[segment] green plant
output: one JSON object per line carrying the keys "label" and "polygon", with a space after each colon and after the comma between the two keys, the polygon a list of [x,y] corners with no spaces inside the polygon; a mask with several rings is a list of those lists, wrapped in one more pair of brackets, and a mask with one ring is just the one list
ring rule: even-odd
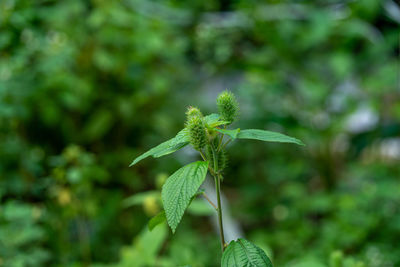
{"label": "green plant", "polygon": [[[179,169],[168,178],[162,188],[161,194],[164,210],[149,221],[149,228],[153,229],[156,225],[166,220],[172,231],[174,233],[186,209],[194,198],[198,195],[203,194],[217,212],[222,252],[221,266],[272,266],[271,261],[261,249],[247,240],[240,238],[227,244],[225,242],[222,217],[221,196],[221,183],[223,179],[223,172],[227,164],[227,156],[225,150],[228,144],[235,139],[252,139],[270,142],[280,142],[304,145],[300,140],[279,133],[256,129],[227,129],[238,115],[239,107],[234,95],[230,91],[225,91],[217,97],[217,103],[219,114],[203,115],[198,108],[190,107],[187,112],[187,120],[184,128],[173,138],[153,148],[135,159],[130,166],[134,165],[143,159],[150,156],[157,158],[174,152],[190,144],[201,156],[203,160],[191,163]],[[198,190],[205,179],[208,171],[214,177],[217,200],[217,205],[212,203],[203,191]]]}

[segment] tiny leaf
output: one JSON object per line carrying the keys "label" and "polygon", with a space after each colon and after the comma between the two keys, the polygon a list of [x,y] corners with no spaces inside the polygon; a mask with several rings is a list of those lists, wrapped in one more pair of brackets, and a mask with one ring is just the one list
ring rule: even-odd
{"label": "tiny leaf", "polygon": [[270,131],[255,129],[245,129],[247,130],[242,130],[238,133],[237,138],[242,139],[252,139],[270,142],[294,143],[300,145],[305,145],[301,140],[279,133]]}
{"label": "tiny leaf", "polygon": [[220,115],[218,114],[213,113],[204,117],[204,120],[207,126],[211,128],[226,124],[227,124],[231,123],[227,121],[221,121],[220,119]]}
{"label": "tiny leaf", "polygon": [[162,200],[168,223],[172,230],[174,232],[192,198],[196,193],[206,177],[208,166],[208,161],[198,161],[187,165],[179,169],[168,178],[162,189]]}
{"label": "tiny leaf", "polygon": [[223,134],[225,134],[232,138],[233,140],[236,139],[238,134],[239,134],[240,130],[240,128],[232,130],[221,129],[215,128],[215,130]]}
{"label": "tiny leaf", "polygon": [[186,128],[178,132],[178,133],[175,137],[169,140],[164,142],[153,148],[148,151],[135,159],[130,165],[130,167],[134,165],[143,159],[148,157],[151,156],[155,158],[170,154],[184,147],[188,144],[189,144],[189,137],[187,129]]}
{"label": "tiny leaf", "polygon": [[231,241],[227,248],[225,250],[222,256],[221,263],[221,267],[230,267],[235,266],[240,267],[244,266],[251,267],[273,267],[273,266],[270,260],[262,249],[250,242],[244,239],[240,238],[236,241]]}
{"label": "tiny leaf", "polygon": [[214,123],[218,122],[219,118],[220,118],[219,114],[213,113],[212,114],[205,116],[204,119],[205,123],[209,125]]}
{"label": "tiny leaf", "polygon": [[166,221],[166,218],[165,211],[162,211],[152,218],[150,220],[148,223],[148,227],[151,232],[157,225],[158,225]]}

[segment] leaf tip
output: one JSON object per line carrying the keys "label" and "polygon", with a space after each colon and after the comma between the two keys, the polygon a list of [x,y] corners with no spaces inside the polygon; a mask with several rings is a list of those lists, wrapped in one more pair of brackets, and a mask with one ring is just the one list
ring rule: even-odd
{"label": "leaf tip", "polygon": [[297,144],[301,146],[306,146],[306,144],[300,140],[299,139],[295,139],[297,140]]}

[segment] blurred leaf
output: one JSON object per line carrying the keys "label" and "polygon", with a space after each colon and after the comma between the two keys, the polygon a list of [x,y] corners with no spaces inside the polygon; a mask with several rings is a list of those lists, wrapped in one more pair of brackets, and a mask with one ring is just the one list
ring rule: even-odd
{"label": "blurred leaf", "polygon": [[153,198],[160,198],[160,192],[158,191],[146,191],[148,192],[144,192],[138,193],[123,200],[123,205],[124,207],[128,207],[136,205],[142,205],[145,201],[146,199],[150,197]]}
{"label": "blurred leaf", "polygon": [[126,267],[156,266],[156,262],[157,256],[161,247],[167,236],[167,230],[166,226],[161,225],[161,226],[153,229],[153,231],[149,231],[146,227],[135,239],[133,245],[129,247],[125,247],[122,251],[121,260],[117,266]]}
{"label": "blurred leaf", "polygon": [[111,113],[109,111],[105,110],[99,110],[91,117],[87,125],[84,130],[84,134],[88,140],[94,140],[99,138],[106,134],[109,129],[111,128],[113,121],[113,117]]}
{"label": "blurred leaf", "polygon": [[151,232],[157,225],[158,225],[166,221],[166,218],[165,211],[162,211],[152,218],[151,219],[148,224],[148,227]]}

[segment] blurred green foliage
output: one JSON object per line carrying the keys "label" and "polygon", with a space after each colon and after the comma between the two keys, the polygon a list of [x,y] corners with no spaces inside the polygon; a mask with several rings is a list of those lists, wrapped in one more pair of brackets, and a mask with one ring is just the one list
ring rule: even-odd
{"label": "blurred green foliage", "polygon": [[[400,265],[399,241],[400,235],[400,157],[399,6],[392,0],[330,1],[221,1],[67,0],[1,0],[0,8],[0,266],[218,266],[220,257],[217,238],[201,204],[183,220],[180,228],[171,239],[165,226],[158,226],[151,233],[147,229],[147,220],[161,209],[158,191],[166,177],[188,160],[191,154],[186,152],[157,161],[147,160],[131,170],[127,167],[134,157],[156,144],[173,136],[183,125],[186,105],[196,105],[207,111],[215,111],[211,99],[227,87],[238,96],[241,107],[241,126],[280,131],[298,137],[307,144],[306,148],[251,142],[237,143],[230,148],[230,168],[223,189],[233,208],[231,212],[249,238],[262,248],[268,248],[276,266],[304,266],[387,267]],[[153,192],[154,196],[146,194],[127,204],[130,196],[147,191]]]}

